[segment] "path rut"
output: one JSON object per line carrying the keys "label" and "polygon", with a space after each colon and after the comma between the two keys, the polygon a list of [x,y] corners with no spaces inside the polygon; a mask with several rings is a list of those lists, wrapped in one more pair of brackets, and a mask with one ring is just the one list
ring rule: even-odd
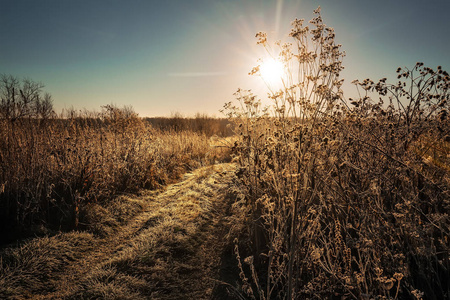
{"label": "path rut", "polygon": [[[162,192],[141,196],[143,210],[124,225],[115,230],[113,234],[102,238],[88,233],[73,233],[63,234],[35,242],[30,247],[37,247],[29,252],[35,253],[35,257],[46,257],[40,264],[43,268],[31,267],[17,263],[21,270],[16,270],[10,265],[7,271],[0,272],[0,298],[7,295],[11,299],[178,299],[210,299],[219,274],[220,260],[225,244],[225,236],[230,225],[228,219],[229,209],[232,200],[229,191],[234,175],[234,167],[230,164],[220,164],[199,169],[185,175],[182,181],[169,186]],[[28,273],[38,280],[27,283],[24,274]],[[44,245],[52,250],[45,255],[41,253]]]}

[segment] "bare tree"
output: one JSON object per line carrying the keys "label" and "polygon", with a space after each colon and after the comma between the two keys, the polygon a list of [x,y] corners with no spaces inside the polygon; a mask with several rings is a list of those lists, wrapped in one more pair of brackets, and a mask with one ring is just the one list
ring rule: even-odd
{"label": "bare tree", "polygon": [[0,77],[0,118],[14,121],[21,118],[48,118],[54,115],[53,105],[51,95],[47,93],[43,94],[42,93],[43,84],[35,82],[30,79],[25,79],[21,80],[11,75],[2,74]]}

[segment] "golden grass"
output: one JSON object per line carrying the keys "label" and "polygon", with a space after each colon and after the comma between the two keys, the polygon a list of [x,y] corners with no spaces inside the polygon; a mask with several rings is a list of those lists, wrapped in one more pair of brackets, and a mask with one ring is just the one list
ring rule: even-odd
{"label": "golden grass", "polygon": [[5,119],[0,120],[0,208],[0,230],[2,238],[11,241],[21,233],[26,235],[37,232],[34,228],[42,228],[46,230],[63,230],[92,228],[89,219],[96,217],[85,215],[88,207],[94,208],[101,215],[102,206],[118,193],[133,193],[143,188],[155,189],[178,180],[184,173],[205,165],[230,159],[226,148],[210,147],[210,138],[201,132],[183,131],[164,131],[157,130],[128,110],[107,106],[106,110],[99,114],[86,112],[66,114],[59,119],[18,119],[13,121]]}
{"label": "golden grass", "polygon": [[179,183],[170,185],[165,189],[154,192],[145,192],[139,197],[123,197],[109,203],[106,209],[112,212],[116,209],[129,210],[127,202],[136,203],[142,207],[142,211],[126,221],[105,223],[102,226],[110,226],[112,234],[100,236],[87,233],[66,233],[48,238],[37,238],[25,243],[20,248],[9,248],[2,252],[2,263],[0,267],[0,297],[44,299],[89,299],[93,298],[112,299],[209,299],[215,284],[225,241],[224,237],[229,226],[226,217],[226,207],[230,205],[229,186],[234,176],[234,165],[223,164],[212,167],[207,166],[185,175]]}

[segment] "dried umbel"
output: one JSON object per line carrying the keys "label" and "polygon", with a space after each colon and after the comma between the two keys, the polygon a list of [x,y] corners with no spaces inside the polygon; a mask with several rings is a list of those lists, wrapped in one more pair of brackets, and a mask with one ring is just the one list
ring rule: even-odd
{"label": "dried umbel", "polygon": [[[255,95],[248,91],[238,90],[237,97],[241,107],[226,104],[227,113],[237,124],[237,133],[240,137],[234,148],[239,166],[238,174],[246,194],[251,246],[253,250],[251,264],[256,270],[256,281],[253,268],[247,276],[253,278],[252,297],[263,299],[326,298],[337,296],[357,299],[382,298],[411,298],[414,288],[425,291],[430,299],[441,299],[448,290],[449,249],[448,236],[450,231],[449,208],[450,179],[448,175],[450,146],[444,137],[450,135],[448,117],[448,74],[440,68],[436,71],[419,64],[412,70],[398,70],[404,80],[390,85],[385,77],[376,83],[369,79],[353,82],[358,86],[361,98],[346,101],[341,90],[342,80],[338,77],[342,67],[343,53],[335,42],[335,31],[324,24],[319,9],[307,27],[302,20],[294,20],[291,34],[292,42],[271,47],[266,34],[258,33],[258,43],[267,49],[268,55],[282,61],[285,67],[281,89],[269,89],[270,106],[263,108]],[[258,66],[251,73],[260,75]]]}

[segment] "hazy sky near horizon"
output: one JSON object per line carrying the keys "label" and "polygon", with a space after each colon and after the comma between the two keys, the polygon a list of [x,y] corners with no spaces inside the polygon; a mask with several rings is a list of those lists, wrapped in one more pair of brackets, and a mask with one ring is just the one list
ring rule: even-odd
{"label": "hazy sky near horizon", "polygon": [[267,31],[270,41],[281,40],[288,43],[291,20],[298,18],[311,19],[315,8],[320,4],[324,22],[335,29],[337,41],[346,53],[342,76],[348,84],[354,79],[370,78],[375,80],[383,77],[394,78],[397,66],[413,67],[418,60],[433,68],[441,65],[444,70],[450,71],[450,0],[319,0],[160,0],[0,0],[0,74],[6,74],[41,82],[45,85],[45,91],[51,94],[57,111],[67,108],[98,110],[105,104],[131,105],[140,116],[169,116],[176,111],[190,116],[198,112],[219,116],[223,104],[234,99],[233,93],[239,88],[253,88],[264,99],[265,94],[258,84],[260,79],[247,75],[263,52],[262,47],[256,45],[255,33],[259,31]]}

